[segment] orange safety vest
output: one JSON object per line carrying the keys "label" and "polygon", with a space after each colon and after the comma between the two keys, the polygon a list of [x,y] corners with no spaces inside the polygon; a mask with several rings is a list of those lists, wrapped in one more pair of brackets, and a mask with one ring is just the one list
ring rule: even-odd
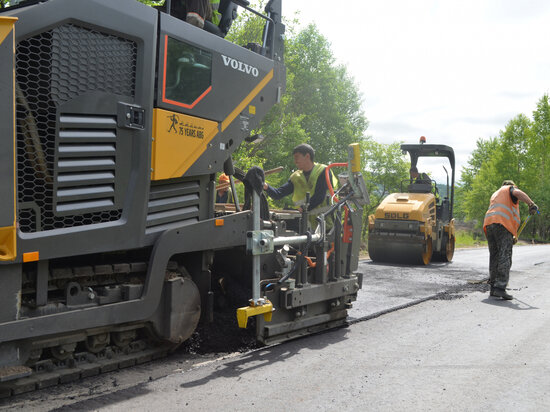
{"label": "orange safety vest", "polygon": [[510,190],[510,186],[502,186],[502,187],[492,194],[490,201],[490,205],[485,216],[483,228],[486,234],[486,227],[491,224],[497,223],[502,225],[511,233],[515,236],[517,236],[517,231],[520,225],[519,200],[515,205],[512,200]]}

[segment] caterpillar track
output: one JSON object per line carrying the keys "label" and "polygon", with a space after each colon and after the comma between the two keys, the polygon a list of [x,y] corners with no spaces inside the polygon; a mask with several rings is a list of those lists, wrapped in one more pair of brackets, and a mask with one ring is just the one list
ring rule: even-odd
{"label": "caterpillar track", "polygon": [[74,381],[124,368],[130,367],[164,357],[173,349],[173,345],[154,345],[148,340],[135,340],[123,347],[115,345],[107,347],[96,353],[86,351],[80,352],[69,352],[67,357],[63,359],[53,357],[36,362],[32,367],[22,366],[7,367],[0,370],[0,398],[5,398]]}

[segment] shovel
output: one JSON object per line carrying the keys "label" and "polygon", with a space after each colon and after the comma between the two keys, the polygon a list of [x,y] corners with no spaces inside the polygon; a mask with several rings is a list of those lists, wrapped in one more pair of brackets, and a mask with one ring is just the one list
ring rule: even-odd
{"label": "shovel", "polygon": [[[517,234],[514,238],[514,244],[517,243],[518,240],[520,235],[527,223],[533,215],[528,215],[528,216],[524,221],[518,230]],[[537,214],[540,214],[540,212],[541,211],[537,210]]]}

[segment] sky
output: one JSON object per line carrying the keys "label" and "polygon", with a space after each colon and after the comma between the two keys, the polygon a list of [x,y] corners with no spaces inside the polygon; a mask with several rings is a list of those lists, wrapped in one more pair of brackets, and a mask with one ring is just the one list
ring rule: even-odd
{"label": "sky", "polygon": [[[420,136],[425,136],[428,143],[449,145],[454,148],[457,165],[457,180],[479,138],[486,139],[497,136],[510,120],[521,113],[531,118],[539,99],[550,90],[550,0],[391,0],[354,0],[340,3],[326,0],[283,0],[283,15],[290,19],[297,11],[300,25],[314,23],[330,43],[337,64],[345,65],[362,93],[364,110],[369,123],[367,133],[380,143],[404,142],[417,144]],[[446,176],[440,165],[428,164],[426,170],[438,181]]]}

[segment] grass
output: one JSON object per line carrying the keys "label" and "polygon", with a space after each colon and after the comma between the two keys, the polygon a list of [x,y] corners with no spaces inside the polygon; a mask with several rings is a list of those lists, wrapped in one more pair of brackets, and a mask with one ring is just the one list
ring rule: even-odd
{"label": "grass", "polygon": [[458,248],[476,247],[487,246],[487,241],[483,238],[477,238],[472,232],[464,230],[457,230],[455,233],[455,247]]}

